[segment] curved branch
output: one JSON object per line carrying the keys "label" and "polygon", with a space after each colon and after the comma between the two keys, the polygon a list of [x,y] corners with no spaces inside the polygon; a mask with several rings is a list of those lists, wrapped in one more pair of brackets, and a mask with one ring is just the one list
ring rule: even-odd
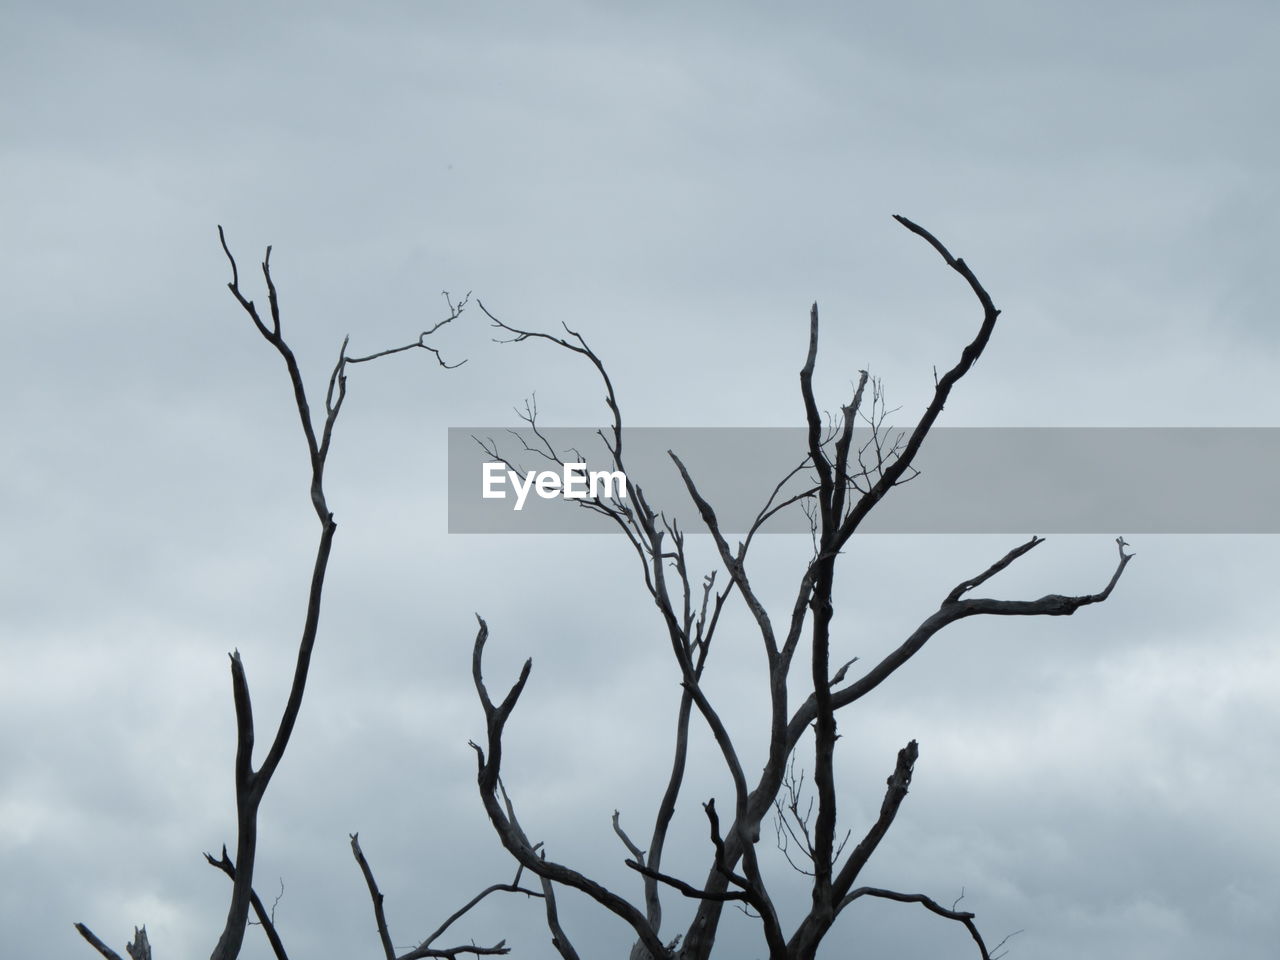
{"label": "curved branch", "polygon": [[613,416],[611,452],[616,463],[622,468],[623,437],[621,415],[612,382],[602,361],[588,345],[582,335],[563,325],[567,334],[577,340],[576,344],[547,333],[522,330],[511,326],[500,320],[485,307],[482,301],[477,300],[477,305],[491,321],[493,326],[514,335],[511,339],[496,342],[520,342],[530,339],[539,339],[548,341],[587,358],[597,370],[606,388],[605,400]]}
{"label": "curved branch", "polygon": [[906,474],[925,439],[943,409],[952,389],[973,366],[985,350],[1001,311],[994,304],[990,296],[964,261],[955,257],[928,231],[903,216],[894,215],[894,219],[911,232],[925,239],[943,258],[946,263],[964,278],[982,306],[983,318],[976,335],[964,348],[955,365],[936,381],[933,398],[924,411],[898,457],[885,467],[878,480],[857,502],[843,519],[831,548],[838,550],[846,542],[869,512]]}
{"label": "curved branch", "polygon": [[479,628],[473,649],[473,680],[485,714],[487,733],[487,751],[476,743],[470,743],[477,755],[477,780],[482,802],[503,846],[526,868],[543,879],[574,888],[585,894],[629,924],[656,960],[668,956],[665,948],[645,916],[631,903],[575,870],[539,855],[499,799],[503,729],[530,675],[532,660],[527,658],[518,678],[500,704],[493,703],[482,676],[482,654],[488,635],[488,626],[478,615]]}
{"label": "curved branch", "polygon": [[[938,610],[924,621],[903,643],[857,680],[832,692],[833,709],[842,708],[871,692],[912,658],[942,628],[958,620],[977,615],[1026,616],[1069,616],[1082,607],[1102,602],[1109,597],[1128,563],[1136,554],[1124,551],[1128,544],[1118,537],[1119,561],[1106,587],[1098,593],[1074,596],[1051,594],[1032,601],[1002,600],[981,598],[959,599],[967,589],[984,581],[1042,542],[1043,538],[1033,537],[976,577],[962,582],[950,592]],[[788,724],[788,742],[793,748],[816,715],[816,699],[811,694],[798,708]]]}
{"label": "curved branch", "polygon": [[722,891],[712,891],[697,888],[680,879],[653,869],[633,859],[626,859],[625,865],[645,876],[670,886],[688,898],[699,900],[712,900],[721,902],[734,901],[748,901],[752,899],[751,894],[744,890]]}
{"label": "curved branch", "polygon": [[946,908],[931,898],[923,894],[908,894],[877,887],[860,887],[850,892],[840,904],[841,909],[856,900],[867,896],[907,903],[919,903],[935,914],[962,923],[966,928],[979,948],[981,960],[997,960],[988,950],[983,939],[974,922],[975,914]]}
{"label": "curved branch", "polygon": [[[473,944],[447,948],[435,948],[430,945],[455,922],[471,910],[489,895],[496,892],[514,892],[536,897],[541,895],[536,892],[519,886],[517,873],[515,882],[508,884],[493,884],[471,898],[467,903],[457,910],[415,949],[401,956],[398,960],[420,960],[424,958],[452,958],[463,954],[482,955],[501,955],[511,952],[503,940],[490,947],[480,947]],[[373,905],[378,932],[386,960],[397,960],[387,924],[383,905],[384,897],[377,885],[369,865],[359,844],[357,834],[350,834],[353,853],[368,887]]]}

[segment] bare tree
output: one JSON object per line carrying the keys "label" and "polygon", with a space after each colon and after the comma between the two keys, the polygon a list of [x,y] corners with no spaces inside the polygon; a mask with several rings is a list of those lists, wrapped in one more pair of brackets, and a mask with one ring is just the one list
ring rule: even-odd
{"label": "bare tree", "polygon": [[[1034,536],[955,588],[890,654],[858,676],[852,660],[831,669],[835,574],[842,549],[890,489],[914,476],[913,461],[954,387],[981,356],[1000,313],[973,273],[926,230],[900,216],[900,224],[929,243],[966,282],[983,309],[978,331],[953,367],[935,381],[934,395],[910,433],[896,438],[885,433],[883,395],[864,371],[837,422],[825,424],[811,384],[818,354],[818,307],[811,309],[808,351],[800,376],[809,448],[773,490],[742,540],[732,547],[714,509],[679,456],[670,454],[719,557],[719,567],[700,578],[691,573],[684,530],[653,507],[631,477],[629,501],[607,494],[582,503],[612,521],[631,544],[682,678],[672,761],[646,848],[633,841],[615,810],[612,823],[643,896],[637,904],[577,870],[549,858],[541,843],[531,841],[501,778],[503,734],[532,670],[529,660],[500,702],[491,697],[481,670],[488,628],[481,618],[473,650],[473,678],[487,723],[483,745],[474,743],[481,800],[501,842],[518,863],[513,881],[482,889],[414,947],[398,955],[388,929],[383,897],[355,833],[350,835],[352,852],[367,886],[385,960],[506,954],[507,944],[437,946],[449,927],[492,893],[511,892],[541,899],[554,946],[566,960],[580,957],[560,919],[556,891],[565,887],[578,891],[630,925],[636,937],[631,960],[705,960],[713,949],[725,903],[735,904],[756,918],[770,960],[812,958],[844,908],[866,897],[913,903],[964,926],[984,960],[993,958],[971,914],[922,894],[860,884],[864,868],[892,824],[908,792],[918,752],[914,739],[899,751],[877,816],[850,850],[851,827],[840,836],[835,775],[836,713],[869,693],[910,660],[942,627],[969,616],[1063,616],[1108,597],[1132,556],[1117,537],[1119,559],[1107,585],[1096,594],[1007,601],[968,595],[1044,541]],[[238,266],[218,228],[231,273],[228,290],[285,364],[311,464],[310,499],[321,528],[290,693],[264,759],[254,766],[255,729],[246,670],[238,650],[229,655],[238,742],[234,771],[237,815],[236,854],[204,857],[232,881],[227,915],[211,960],[233,960],[241,950],[252,910],[277,960],[288,957],[271,912],[253,888],[259,810],[299,718],[319,625],[325,578],[336,528],[324,490],[324,472],[338,416],[346,397],[348,367],[418,348],[449,367],[427,338],[460,315],[468,300],[446,300],[448,316],[410,343],[364,356],[348,356],[345,340],[326,384],[323,416],[313,415],[298,363],[281,330],[280,307],[267,253],[261,264],[269,305],[266,318],[240,288]],[[738,747],[702,683],[722,610],[735,593],[748,610],[766,654],[769,728],[764,769],[749,780]],[[713,738],[734,788],[724,820],[713,797],[701,805],[708,829],[708,868],[700,883],[664,871],[664,850],[685,780],[695,713]],[[747,557],[756,535],[779,511],[805,509],[815,544],[789,606],[779,614],[768,611],[748,573]],[[810,905],[803,918],[788,925],[780,914],[755,849],[769,814],[776,817],[776,835],[790,864],[810,879]],[[621,409],[605,366],[581,335],[565,327],[565,337],[518,329],[479,306],[510,341],[545,340],[590,361],[603,381],[612,424],[600,434],[614,468],[627,474]],[[683,932],[667,941],[662,931],[664,893],[672,891],[695,903],[693,918]],[[559,451],[537,425],[534,404],[524,414],[536,440],[524,451],[562,465],[571,451]],[[808,695],[790,703],[788,684],[801,651],[808,658]],[[812,728],[812,798],[796,766],[798,749]],[[146,928],[137,928],[125,950],[132,960],[151,960]],[[84,939],[109,960],[123,959],[83,924],[75,924]],[[871,440],[854,447],[855,422],[870,426]],[[782,492],[797,476],[812,481],[798,494]],[[520,883],[526,870],[538,877],[536,889]]]}
{"label": "bare tree", "polygon": [[[326,386],[323,417],[313,414],[297,359],[282,333],[280,303],[270,266],[271,246],[260,263],[269,305],[266,318],[241,289],[237,263],[219,226],[219,239],[232,273],[227,287],[262,337],[284,360],[311,467],[310,499],[321,529],[289,694],[264,759],[254,767],[255,726],[246,671],[238,649],[229,654],[237,736],[234,774],[237,817],[236,856],[232,861],[224,844],[219,858],[205,853],[207,862],[231,878],[232,888],[226,919],[210,960],[234,960],[240,953],[252,909],[277,960],[287,960],[286,950],[270,913],[252,886],[258,843],[258,813],[269,784],[282,759],[299,718],[319,626],[326,573],[337,526],[325,495],[324,474],[335,426],[346,397],[348,367],[419,348],[433,355],[441,367],[453,368],[428,341],[431,335],[463,314],[469,295],[454,303],[446,293],[447,315],[411,343],[362,356],[347,355],[348,339],[344,340]],[[491,945],[438,946],[436,942],[454,923],[490,894],[510,891],[540,898],[543,893],[520,886],[522,867],[511,883],[494,884],[472,898],[418,945],[399,956],[399,960],[509,953],[504,941]],[[368,886],[385,960],[397,960],[383,909],[383,897],[355,834],[350,835],[351,850]],[[151,948],[144,926],[125,948],[132,960],[151,960]],[[75,928],[103,956],[111,960],[123,959],[81,922]]]}
{"label": "bare tree", "polygon": [[[990,960],[1001,947],[988,948],[972,914],[928,896],[863,884],[863,871],[905,801],[919,751],[913,739],[898,751],[875,822],[859,827],[860,838],[850,849],[839,831],[835,767],[838,712],[864,697],[906,664],[946,625],[974,616],[1062,616],[1107,599],[1133,555],[1117,537],[1118,560],[1106,584],[1098,593],[1023,600],[974,597],[971,593],[1044,541],[1037,535],[1013,548],[981,572],[958,583],[893,651],[861,674],[852,673],[853,660],[833,668],[831,631],[837,568],[842,550],[867,516],[895,486],[912,478],[914,460],[954,388],[983,354],[1000,313],[973,272],[928,231],[900,215],[897,222],[929,244],[965,282],[982,310],[977,332],[951,368],[935,380],[932,397],[912,429],[896,439],[884,434],[881,392],[865,371],[836,422],[825,424],[812,386],[820,336],[816,303],[810,313],[808,352],[799,376],[809,447],[801,462],[778,484],[741,541],[731,546],[716,512],[679,456],[669,453],[719,557],[719,568],[698,579],[689,570],[684,531],[648,502],[637,479],[627,472],[621,407],[604,364],[581,335],[565,326],[563,336],[514,327],[479,305],[507,342],[542,340],[581,356],[594,366],[603,383],[612,424],[600,433],[613,469],[628,473],[630,500],[601,495],[581,503],[615,523],[636,552],[646,592],[655,604],[683,682],[671,765],[645,848],[629,837],[615,811],[613,824],[644,896],[637,904],[570,866],[556,861],[529,839],[502,782],[503,734],[531,673],[531,660],[499,702],[491,695],[481,671],[488,627],[482,618],[474,644],[473,677],[487,723],[483,744],[476,744],[479,794],[497,835],[520,866],[541,877],[547,921],[555,947],[566,960],[579,956],[558,918],[556,888],[573,888],[628,924],[636,937],[631,960],[704,960],[711,955],[725,903],[735,903],[756,917],[769,960],[810,960],[844,909],[865,897],[918,904],[965,927],[983,960]],[[766,656],[769,729],[764,769],[750,779],[737,745],[702,684],[721,611],[735,593],[750,613]],[[663,871],[664,849],[688,768],[690,729],[695,713],[713,737],[734,789],[723,818],[714,798],[703,804],[709,835],[708,866],[700,883]],[[777,512],[797,505],[808,512],[815,545],[787,609],[768,611],[752,582],[747,560],[755,535]],[[764,821],[773,812],[790,861],[809,878],[809,910],[790,924],[781,916],[756,852]],[[536,407],[527,404],[524,417],[535,439],[521,451],[557,464],[582,460],[576,450],[559,451],[536,423]],[[672,938],[662,930],[664,890],[692,899],[697,907],[686,930]],[[802,806],[803,786],[793,764],[808,730],[812,730],[812,806]],[[808,696],[791,703],[788,686],[798,658],[806,661]],[[782,495],[786,482],[797,475],[811,477],[812,484],[798,495]],[[854,447],[856,422],[871,426],[872,440]],[[512,465],[494,444],[481,441],[489,457]]]}

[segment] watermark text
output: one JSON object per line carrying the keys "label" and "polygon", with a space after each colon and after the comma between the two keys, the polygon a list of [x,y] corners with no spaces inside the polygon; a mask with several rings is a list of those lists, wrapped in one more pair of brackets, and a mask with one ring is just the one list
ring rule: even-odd
{"label": "watermark text", "polygon": [[514,511],[521,511],[531,490],[544,499],[562,498],[567,499],[622,499],[627,497],[625,474],[621,471],[588,471],[585,463],[563,463],[560,470],[531,471],[523,477],[503,463],[490,460],[482,465],[482,497],[486,499],[507,499],[508,493],[505,487],[509,484],[515,495]]}

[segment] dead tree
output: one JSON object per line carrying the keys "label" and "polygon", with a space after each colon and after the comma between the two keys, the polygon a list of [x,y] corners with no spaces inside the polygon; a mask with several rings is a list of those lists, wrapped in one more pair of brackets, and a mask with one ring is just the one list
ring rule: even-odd
{"label": "dead tree", "polygon": [[[266,318],[241,290],[237,264],[219,227],[219,239],[232,273],[227,287],[262,337],[284,360],[312,471],[308,494],[321,529],[289,694],[267,752],[260,765],[254,767],[255,726],[246,671],[238,649],[229,654],[237,736],[234,774],[237,816],[236,856],[232,861],[224,844],[219,858],[205,852],[207,862],[230,877],[232,888],[226,919],[210,960],[234,960],[240,953],[252,909],[277,960],[288,960],[284,945],[268,910],[252,887],[258,840],[258,813],[269,784],[282,759],[299,717],[318,631],[327,569],[337,526],[324,492],[324,472],[336,423],[346,397],[348,367],[419,348],[433,355],[441,367],[453,368],[428,341],[432,334],[461,316],[469,297],[453,302],[446,293],[447,315],[411,343],[362,356],[348,356],[345,338],[328,379],[322,418],[313,415],[302,374],[293,352],[282,333],[280,303],[270,266],[271,246],[260,264],[269,302]],[[522,867],[511,883],[495,884],[480,892],[416,946],[397,959],[508,954],[504,940],[492,945],[436,946],[436,942],[456,920],[494,892],[516,892],[540,898],[541,892],[520,886]],[[385,919],[383,898],[355,834],[350,835],[351,849],[368,886],[385,960],[397,960]],[[151,948],[143,926],[125,948],[132,960],[151,960]],[[75,928],[106,959],[123,959],[81,922]]]}
{"label": "dead tree", "polygon": [[[769,960],[810,960],[842,911],[859,899],[871,897],[917,904],[966,928],[983,960],[993,958],[971,914],[926,896],[861,884],[863,870],[898,814],[910,786],[918,751],[914,739],[899,750],[875,822],[860,827],[861,839],[849,850],[839,836],[834,768],[838,712],[860,700],[906,664],[945,626],[972,616],[1062,616],[1107,599],[1132,556],[1118,537],[1118,562],[1101,592],[1079,596],[1049,595],[1031,601],[971,597],[971,593],[1044,541],[1038,535],[1015,547],[979,574],[961,581],[882,661],[855,676],[853,660],[833,668],[831,660],[834,583],[842,550],[867,516],[895,486],[911,478],[914,460],[954,388],[982,355],[1001,313],[970,268],[924,228],[899,215],[897,222],[929,244],[965,282],[983,312],[976,334],[950,369],[936,379],[932,398],[913,428],[894,441],[882,434],[883,412],[878,385],[863,371],[849,402],[831,427],[826,426],[811,384],[818,354],[818,308],[811,308],[808,350],[799,378],[809,442],[803,460],[775,489],[741,542],[731,546],[711,504],[676,453],[669,454],[718,553],[720,568],[700,579],[689,572],[683,531],[647,501],[637,479],[629,473],[630,501],[600,497],[580,502],[614,522],[637,554],[646,591],[653,601],[683,680],[672,762],[645,849],[632,840],[614,813],[614,829],[629,855],[624,862],[640,876],[643,899],[635,903],[531,844],[501,780],[503,734],[531,673],[530,660],[500,702],[494,702],[481,672],[488,627],[482,618],[474,645],[473,676],[487,724],[482,744],[475,743],[480,797],[501,842],[521,866],[541,878],[548,926],[555,946],[565,960],[580,956],[559,921],[555,894],[558,887],[574,888],[631,926],[635,936],[632,960],[705,960],[711,955],[725,903],[737,903],[757,918]],[[767,659],[769,728],[766,763],[758,777],[749,778],[736,745],[701,683],[722,609],[735,592],[751,614]],[[700,883],[663,871],[664,848],[685,777],[691,724],[695,713],[712,735],[734,788],[722,817],[714,798],[703,804],[709,834],[708,867]],[[769,612],[753,587],[747,560],[756,533],[775,513],[798,504],[808,511],[815,546],[787,610]],[[755,851],[764,820],[772,811],[783,817],[788,840],[799,849],[793,862],[810,878],[809,910],[796,924],[784,925]],[[613,469],[626,472],[624,421],[605,365],[581,335],[565,326],[565,336],[521,329],[499,319],[479,304],[508,342],[543,340],[584,357],[601,376],[612,423],[600,433]],[[813,730],[811,766],[815,809],[802,811],[795,793],[794,758],[808,730]],[[667,890],[696,901],[692,923],[674,939],[662,930],[662,898]],[[522,451],[558,464],[582,460],[577,451],[558,451],[536,423],[536,409],[527,405],[524,418],[537,439]],[[788,681],[798,658],[807,661],[809,693],[798,703],[789,702]],[[785,481],[798,474],[813,480],[799,495],[782,496]],[[854,427],[858,420],[870,426],[873,440],[855,448]],[[482,443],[491,458],[508,462],[495,445]]]}

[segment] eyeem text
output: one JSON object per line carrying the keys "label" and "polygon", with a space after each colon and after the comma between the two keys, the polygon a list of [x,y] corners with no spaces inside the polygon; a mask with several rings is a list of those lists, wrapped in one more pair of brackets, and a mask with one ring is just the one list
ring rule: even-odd
{"label": "eyeem text", "polygon": [[500,462],[491,462],[482,464],[482,497],[486,499],[504,499],[508,496],[505,487],[508,482],[515,493],[514,511],[521,511],[531,489],[544,499],[553,499],[559,496],[567,499],[626,498],[626,475],[621,471],[587,471],[585,463],[563,463],[560,471],[531,471],[523,477]]}

